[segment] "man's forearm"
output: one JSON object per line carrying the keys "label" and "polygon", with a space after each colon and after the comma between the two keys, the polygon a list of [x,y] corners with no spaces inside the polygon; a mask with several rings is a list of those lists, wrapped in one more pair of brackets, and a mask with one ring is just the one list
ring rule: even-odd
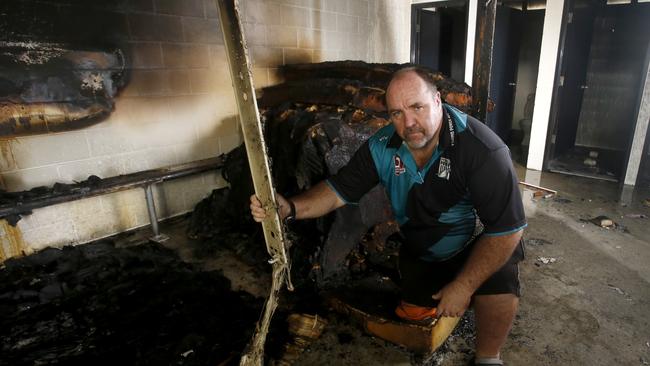
{"label": "man's forearm", "polygon": [[[344,205],[345,204],[331,188],[323,181],[308,190],[296,196],[289,198],[294,204],[296,209],[296,219],[304,219],[320,217]],[[286,217],[289,213],[285,210],[282,217]]]}
{"label": "man's forearm", "polygon": [[505,264],[512,255],[522,236],[523,230],[511,234],[500,236],[482,236],[476,244],[463,268],[455,281],[469,289],[473,293],[494,273]]}

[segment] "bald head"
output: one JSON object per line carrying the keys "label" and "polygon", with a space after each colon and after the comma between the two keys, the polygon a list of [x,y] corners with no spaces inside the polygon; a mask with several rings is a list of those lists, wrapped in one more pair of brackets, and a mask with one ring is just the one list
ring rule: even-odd
{"label": "bald head", "polygon": [[430,91],[434,94],[437,92],[437,86],[429,71],[419,66],[411,66],[400,69],[393,74],[389,83],[389,87],[395,80],[400,79],[408,75],[414,75],[421,79],[426,84]]}

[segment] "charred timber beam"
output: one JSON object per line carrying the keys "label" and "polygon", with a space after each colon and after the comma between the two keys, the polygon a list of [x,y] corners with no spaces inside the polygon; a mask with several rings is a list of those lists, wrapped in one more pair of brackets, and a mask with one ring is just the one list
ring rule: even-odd
{"label": "charred timber beam", "polygon": [[0,204],[0,218],[7,218],[8,216],[28,214],[35,209],[95,196],[103,195],[145,186],[169,180],[218,169],[223,166],[224,160],[222,156],[158,169],[150,170],[124,175],[84,182],[72,185],[63,185],[67,188],[59,192],[52,189],[44,189],[44,193],[34,193],[29,191],[2,193],[0,197],[4,202]]}
{"label": "charred timber beam", "polygon": [[473,100],[473,115],[481,121],[485,121],[486,119],[489,106],[490,90],[490,83],[492,64],[492,60],[494,41],[494,33],[496,16],[497,0],[478,0],[477,23],[477,30],[475,48],[473,88],[472,92]]}
{"label": "charred timber beam", "polygon": [[411,64],[367,63],[360,61],[331,61],[314,64],[293,64],[281,66],[280,70],[286,81],[300,80],[316,78],[337,78],[359,80],[364,82],[369,85],[380,86],[386,86],[395,71]]}
{"label": "charred timber beam", "polygon": [[251,68],[240,18],[239,6],[237,0],[216,0],[234,90],[255,192],[269,214],[262,224],[267,250],[271,258],[272,268],[272,281],[270,294],[265,304],[262,319],[258,322],[254,336],[240,361],[240,365],[263,365],[264,346],[273,313],[278,304],[279,291],[286,280],[288,289],[292,289],[288,274],[290,264],[288,260],[285,235],[280,216],[271,174],[269,160],[253,86]]}
{"label": "charred timber beam", "polygon": [[[378,112],[386,111],[385,100],[385,91],[393,72],[399,68],[408,65],[388,64],[369,64],[359,61],[342,61],[340,62],[327,62],[320,64],[308,64],[286,65],[285,70],[291,76],[288,82],[264,88],[258,100],[259,107],[271,107],[280,105],[285,102],[347,106]],[[468,113],[472,106],[472,98],[469,86],[461,82],[456,81],[438,72],[430,71],[431,77],[436,83],[444,101]],[[299,79],[304,75],[306,79]],[[308,72],[313,69],[313,74]]]}

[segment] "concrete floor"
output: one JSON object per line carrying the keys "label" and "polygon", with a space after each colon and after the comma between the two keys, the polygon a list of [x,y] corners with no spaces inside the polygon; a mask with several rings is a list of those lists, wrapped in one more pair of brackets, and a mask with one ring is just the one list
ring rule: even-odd
{"label": "concrete floor", "polygon": [[[558,191],[558,196],[546,199],[533,199],[533,190],[523,189],[523,196],[529,224],[525,234],[527,241],[527,259],[521,264],[522,294],[520,310],[502,356],[508,365],[649,365],[650,361],[650,233],[650,209],[641,202],[650,197],[650,189],[623,190],[615,183],[562,175],[529,171],[518,168],[520,178]],[[472,337],[467,335],[452,336],[439,352],[430,357],[417,356],[383,341],[364,334],[346,319],[334,314],[319,314],[328,318],[329,324],[322,337],[311,345],[296,365],[410,365],[465,365],[472,355]],[[202,262],[206,269],[222,269],[233,281],[233,287],[266,296],[268,280],[232,257],[219,256]],[[621,226],[614,229],[605,229],[584,220],[601,215],[608,216]],[[181,255],[192,262],[191,244],[177,247]],[[544,264],[540,258],[554,258],[555,262]],[[643,219],[633,215],[647,215]]]}

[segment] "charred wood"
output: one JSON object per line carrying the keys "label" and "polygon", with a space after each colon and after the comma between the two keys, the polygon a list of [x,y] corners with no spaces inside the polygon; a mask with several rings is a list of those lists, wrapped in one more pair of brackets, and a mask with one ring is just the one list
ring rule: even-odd
{"label": "charred wood", "polygon": [[[312,64],[304,64],[286,65],[282,67],[282,74],[288,82],[269,88],[265,88],[260,102],[262,106],[276,105],[283,101],[331,104],[334,100],[340,105],[351,105],[361,108],[377,111],[385,111],[384,93],[392,74],[399,69],[413,64],[375,64],[358,61],[337,61]],[[466,112],[470,112],[472,105],[472,96],[470,87],[464,83],[456,81],[434,70],[430,70],[431,77],[436,83],[444,101]],[[337,98],[331,93],[337,90],[345,91]],[[320,91],[321,87],[328,91]]]}

